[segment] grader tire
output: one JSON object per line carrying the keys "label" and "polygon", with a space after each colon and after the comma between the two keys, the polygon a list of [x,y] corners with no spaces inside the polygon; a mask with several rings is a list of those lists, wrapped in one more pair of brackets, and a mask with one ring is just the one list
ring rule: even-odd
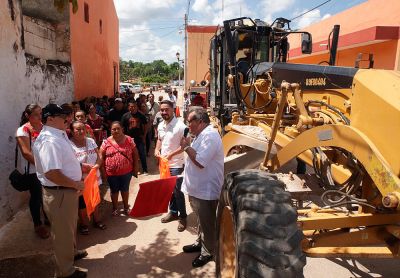
{"label": "grader tire", "polygon": [[265,172],[254,170],[242,170],[228,174],[225,181],[218,208],[218,218],[217,223],[218,239],[216,257],[217,277],[247,277],[251,278],[258,277],[303,277],[303,268],[306,263],[306,258],[301,248],[301,242],[303,238],[303,233],[297,226],[297,212],[291,205],[291,195],[284,190],[284,184]]}

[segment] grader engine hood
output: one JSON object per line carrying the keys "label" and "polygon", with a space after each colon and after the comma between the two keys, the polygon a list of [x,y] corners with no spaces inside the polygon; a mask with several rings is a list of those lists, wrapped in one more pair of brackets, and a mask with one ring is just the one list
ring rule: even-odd
{"label": "grader engine hood", "polygon": [[272,74],[275,86],[279,87],[283,80],[292,83],[299,83],[303,90],[313,90],[336,89],[348,89],[352,87],[354,77],[358,70],[355,68],[341,67],[297,64],[281,63],[261,63],[254,66],[253,71],[253,76],[257,76],[272,69]]}

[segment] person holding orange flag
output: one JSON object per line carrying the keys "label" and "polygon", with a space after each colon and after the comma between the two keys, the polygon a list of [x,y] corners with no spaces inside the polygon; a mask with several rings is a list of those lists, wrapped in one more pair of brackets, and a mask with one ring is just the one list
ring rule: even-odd
{"label": "person holding orange flag", "polygon": [[[86,134],[87,133],[85,124],[79,121],[75,121],[71,123],[70,129],[72,134],[71,143],[76,157],[81,164],[83,173],[83,178],[87,178],[86,177],[91,169],[96,169],[98,182],[98,187],[102,182],[99,169],[101,162],[99,157],[97,145],[94,139],[87,137]],[[80,226],[79,230],[81,234],[85,235],[89,235],[89,221],[88,217],[90,213],[87,212],[86,207],[85,201],[83,195],[79,195],[79,214]],[[103,230],[107,227],[101,222],[97,205],[93,212],[93,223],[94,227]]]}
{"label": "person holding orange flag", "polygon": [[[184,169],[184,157],[183,150],[180,145],[180,141],[184,137],[185,129],[187,128],[185,124],[177,119],[174,114],[174,104],[168,100],[163,100],[160,104],[160,109],[163,120],[158,127],[158,137],[155,150],[155,157],[167,160],[171,176],[176,176],[181,175]],[[186,228],[186,216],[187,218],[184,195],[181,190],[182,177],[178,177],[175,188],[171,198],[169,207],[170,211],[166,216],[161,219],[161,223],[167,223],[176,220],[179,222],[177,230],[182,233]]]}

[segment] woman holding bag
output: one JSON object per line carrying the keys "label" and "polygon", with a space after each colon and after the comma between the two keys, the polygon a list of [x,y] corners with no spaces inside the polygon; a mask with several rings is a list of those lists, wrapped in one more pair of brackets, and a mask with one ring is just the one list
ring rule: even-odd
{"label": "woman holding bag", "polygon": [[104,160],[107,178],[110,188],[113,207],[112,216],[118,216],[118,194],[121,192],[124,208],[125,215],[129,215],[129,206],[128,202],[129,198],[129,186],[132,175],[137,176],[138,170],[138,154],[135,143],[131,137],[124,134],[122,126],[120,122],[116,121],[111,124],[111,136],[104,140],[100,150],[100,156],[103,162]]}
{"label": "woman holding bag", "polygon": [[[36,175],[35,165],[31,147],[34,143],[42,128],[41,116],[42,112],[41,107],[36,104],[28,104],[26,107],[21,117],[20,127],[16,130],[16,138],[18,147],[22,156],[17,159],[20,161],[20,173],[29,173],[29,180],[31,180],[31,184],[29,184],[30,199],[29,204],[30,211],[34,225],[35,232],[40,238],[45,239],[49,237],[49,231],[43,224],[41,220],[41,211],[43,206],[42,197],[42,186]],[[44,222],[48,221],[44,215],[45,220]]]}
{"label": "woman holding bag", "polygon": [[[71,144],[75,153],[76,157],[82,166],[83,177],[84,179],[92,168],[97,169],[98,184],[100,185],[102,182],[99,169],[101,162],[98,152],[97,145],[95,141],[91,138],[86,137],[86,128],[84,123],[77,121],[72,122],[70,127],[72,135]],[[86,205],[84,199],[82,195],[79,195],[79,207],[80,233],[84,235],[89,235],[89,230],[88,228],[89,224],[89,220],[87,217],[86,209]],[[106,226],[101,222],[98,210],[98,205],[96,207],[93,214],[93,226],[102,230],[106,229]]]}

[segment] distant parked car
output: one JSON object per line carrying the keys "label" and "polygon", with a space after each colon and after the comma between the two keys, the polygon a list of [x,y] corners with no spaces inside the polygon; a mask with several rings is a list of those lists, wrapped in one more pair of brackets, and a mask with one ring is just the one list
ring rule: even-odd
{"label": "distant parked car", "polygon": [[143,89],[141,85],[135,84],[137,85],[133,85],[133,87],[132,92],[135,93],[142,93],[143,91]]}
{"label": "distant parked car", "polygon": [[120,92],[127,92],[125,93],[132,92],[130,93],[134,92],[134,87],[131,83],[121,82],[120,83]]}

